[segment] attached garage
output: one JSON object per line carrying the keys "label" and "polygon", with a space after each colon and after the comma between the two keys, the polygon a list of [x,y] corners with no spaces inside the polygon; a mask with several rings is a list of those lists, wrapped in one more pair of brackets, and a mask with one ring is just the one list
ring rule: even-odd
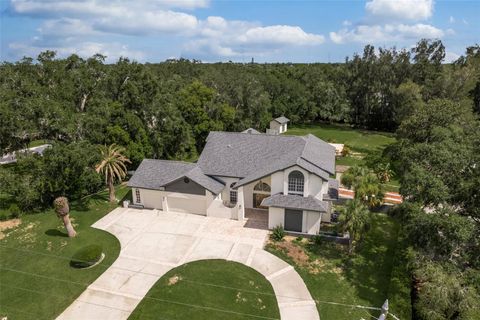
{"label": "attached garage", "polygon": [[131,179],[128,184],[132,188],[134,204],[141,205],[146,208],[165,210],[206,215],[207,205],[211,196],[219,194],[223,190],[224,185],[217,181],[205,175],[195,164],[175,161],[149,160],[144,160]]}

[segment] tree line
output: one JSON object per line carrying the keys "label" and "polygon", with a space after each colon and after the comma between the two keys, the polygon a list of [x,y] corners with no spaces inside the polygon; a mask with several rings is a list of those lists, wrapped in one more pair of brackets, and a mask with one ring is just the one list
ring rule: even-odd
{"label": "tree line", "polygon": [[95,144],[115,143],[127,148],[133,168],[145,157],[180,159],[194,159],[202,149],[206,135],[212,130],[240,131],[251,126],[263,131],[272,117],[285,115],[295,123],[309,123],[321,121],[342,122],[369,129],[394,131],[411,111],[413,105],[436,98],[446,99],[470,105],[480,113],[479,45],[469,47],[461,58],[451,64],[444,65],[445,48],[439,40],[422,40],[411,50],[376,48],[367,44],[362,54],[356,54],[341,64],[253,64],[223,63],[207,64],[181,59],[155,64],[141,64],[122,57],[116,64],[105,64],[105,57],[98,54],[84,60],[75,54],[63,59],[56,58],[55,52],[44,51],[35,60],[26,57],[14,63],[3,62],[0,67],[0,154],[24,147],[31,141],[43,139],[68,143],[86,141]]}

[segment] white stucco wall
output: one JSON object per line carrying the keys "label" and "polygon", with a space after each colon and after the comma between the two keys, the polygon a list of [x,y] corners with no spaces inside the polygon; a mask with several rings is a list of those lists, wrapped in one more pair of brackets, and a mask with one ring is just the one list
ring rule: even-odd
{"label": "white stucco wall", "polygon": [[272,174],[270,178],[271,180],[271,190],[272,195],[275,194],[284,192],[284,172],[282,171],[278,172],[276,172]]}
{"label": "white stucco wall", "polygon": [[320,200],[324,199],[323,198],[324,185],[328,187],[328,183],[324,180],[321,178],[315,175],[311,174],[309,174],[309,193],[306,195],[311,195]]}
{"label": "white stucco wall", "polygon": [[283,226],[284,224],[284,209],[282,208],[270,207],[268,213],[268,229],[272,229],[278,226]]}
{"label": "white stucco wall", "polygon": [[221,195],[223,196],[221,196],[223,200],[230,201],[230,185],[235,182],[238,182],[239,180],[238,178],[228,177],[218,176],[217,178],[224,182],[225,182],[225,188],[222,190]]}
{"label": "white stucco wall", "polygon": [[322,216],[322,214],[318,212],[310,211],[304,211],[303,214],[304,212],[303,219],[304,217],[303,226],[303,232],[310,234],[318,234],[320,228],[320,224]]}

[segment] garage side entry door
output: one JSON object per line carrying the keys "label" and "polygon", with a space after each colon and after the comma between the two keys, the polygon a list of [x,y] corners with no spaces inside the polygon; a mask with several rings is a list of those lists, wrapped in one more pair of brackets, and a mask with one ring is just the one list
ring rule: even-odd
{"label": "garage side entry door", "polygon": [[303,213],[302,210],[299,210],[285,209],[284,228],[285,230],[290,231],[298,232],[302,232]]}

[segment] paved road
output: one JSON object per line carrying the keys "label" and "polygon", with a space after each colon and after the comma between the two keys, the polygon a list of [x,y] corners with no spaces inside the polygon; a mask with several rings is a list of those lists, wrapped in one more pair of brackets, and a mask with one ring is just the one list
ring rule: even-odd
{"label": "paved road", "polygon": [[315,303],[301,278],[291,265],[262,249],[269,231],[244,227],[245,222],[186,214],[160,211],[117,208],[92,226],[107,231],[118,237],[121,244],[121,251],[118,259],[71,304],[57,319],[80,320],[90,319],[119,320],[127,318],[158,279],[171,269],[190,261],[206,259],[224,259],[239,262],[251,267],[265,276],[271,283],[276,295],[282,320],[318,320],[319,316]]}

